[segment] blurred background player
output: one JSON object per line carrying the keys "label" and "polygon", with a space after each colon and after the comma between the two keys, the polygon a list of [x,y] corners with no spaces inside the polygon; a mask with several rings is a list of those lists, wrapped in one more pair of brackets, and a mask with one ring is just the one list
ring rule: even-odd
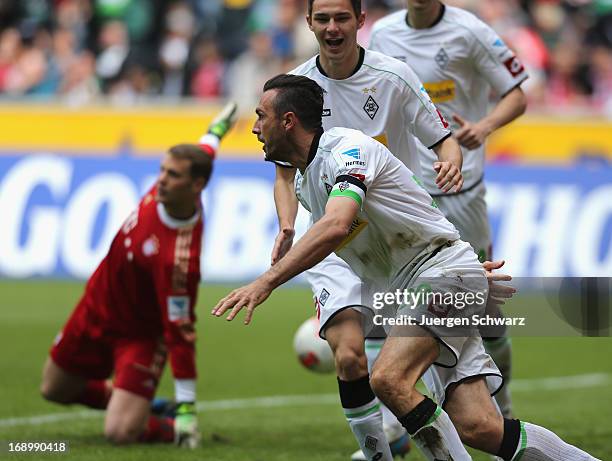
{"label": "blurred background player", "polygon": [[[423,91],[421,82],[408,66],[382,54],[366,50],[357,44],[357,32],[364,25],[365,19],[360,0],[309,0],[307,22],[319,45],[319,53],[289,73],[310,77],[325,90],[323,126],[327,129],[338,126],[359,129],[382,142],[419,177],[421,168],[429,170],[435,176],[438,191],[460,190],[463,180],[461,174],[461,151],[457,143],[450,135],[447,124]],[[368,431],[376,432],[380,414],[377,410],[366,417],[351,417],[355,413],[352,405],[361,406],[369,402],[353,401],[351,395],[370,395],[360,390],[368,386],[368,370],[362,335],[353,336],[350,325],[362,305],[361,281],[344,261],[333,254],[305,274],[312,289],[321,326],[320,335],[328,341],[334,353],[340,395],[346,418],[361,446],[365,440],[364,433]],[[294,191],[295,167],[276,164],[275,199],[280,228],[272,254],[272,264],[276,263],[291,246],[295,232],[294,225],[298,206]],[[394,416],[382,405],[384,431],[390,443],[392,454],[405,454],[409,448],[409,442],[404,429]],[[414,136],[432,151],[431,160],[419,162]],[[331,190],[333,177],[326,180]],[[363,456],[359,450],[359,459]]]}
{"label": "blurred background player", "polygon": [[[526,98],[520,86],[528,77],[523,64],[494,31],[471,13],[461,9],[445,5],[438,0],[408,0],[406,9],[394,13],[376,22],[370,40],[370,48],[396,58],[412,66],[433,101],[447,119],[452,120],[454,136],[463,148],[463,173],[465,181],[463,189],[457,193],[440,194],[436,186],[436,178],[426,166],[435,159],[423,143],[417,142],[419,157],[423,163],[423,178],[426,189],[436,200],[440,209],[459,231],[461,238],[472,245],[481,262],[492,259],[491,240],[485,197],[486,189],[483,181],[485,161],[485,140],[491,133],[522,115],[526,108]],[[497,338],[485,337],[485,347],[504,376],[504,385],[495,397],[504,416],[511,417],[512,411],[509,383],[511,378],[511,343],[504,330]],[[367,346],[370,361],[374,360],[380,346],[371,341]],[[489,102],[491,89],[499,99],[489,112]]]}
{"label": "blurred background player", "polygon": [[[114,239],[107,254],[87,283],[84,294],[64,327],[55,340],[43,370],[41,393],[45,399],[62,404],[76,403],[106,411],[104,432],[107,439],[116,444],[125,444],[137,442],[173,442],[192,448],[198,445],[200,439],[195,411],[196,390],[195,331],[195,308],[200,275],[200,262],[203,222],[200,194],[209,181],[219,141],[231,128],[236,112],[236,105],[230,102],[211,124],[199,144],[181,144],[171,147],[162,159],[157,182],[142,199],[137,209],[126,220]],[[168,353],[175,382],[176,414],[174,418],[150,415],[150,402],[156,391]]]}

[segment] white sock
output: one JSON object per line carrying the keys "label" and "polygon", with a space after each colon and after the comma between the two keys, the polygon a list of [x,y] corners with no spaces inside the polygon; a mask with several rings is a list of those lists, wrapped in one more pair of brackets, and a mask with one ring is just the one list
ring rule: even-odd
{"label": "white sock", "polygon": [[375,461],[381,460],[386,461],[392,461],[391,452],[382,427],[382,417],[379,400],[376,398],[364,405],[356,408],[344,408],[345,416],[358,443],[362,451],[367,459]]}
{"label": "white sock", "polygon": [[580,449],[565,442],[555,434],[546,428],[526,422],[520,421],[520,425],[521,429],[519,443],[512,459],[514,461],[520,460],[523,461],[592,461],[597,459]]}
{"label": "white sock", "polygon": [[460,461],[466,461],[472,459],[465,449],[455,428],[446,412],[426,396],[422,401],[406,414],[398,418],[427,459],[431,461],[447,460]]}
{"label": "white sock", "polygon": [[504,385],[494,397],[498,405],[503,416],[507,418],[512,418],[512,401],[510,393],[509,386],[512,375],[512,346],[510,338],[505,336],[492,340],[483,341],[486,351],[491,357],[500,370],[504,380]]}

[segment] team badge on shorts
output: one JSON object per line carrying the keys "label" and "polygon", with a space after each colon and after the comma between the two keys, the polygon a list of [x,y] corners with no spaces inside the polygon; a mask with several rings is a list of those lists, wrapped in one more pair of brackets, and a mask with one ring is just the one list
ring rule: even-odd
{"label": "team badge on shorts", "polygon": [[327,301],[330,295],[330,293],[324,288],[323,288],[319,296],[319,302],[321,306],[325,306],[326,301]]}
{"label": "team badge on shorts", "polygon": [[168,317],[170,321],[187,320],[189,319],[189,310],[190,300],[189,296],[168,296],[167,302],[168,302],[167,308],[168,310]]}

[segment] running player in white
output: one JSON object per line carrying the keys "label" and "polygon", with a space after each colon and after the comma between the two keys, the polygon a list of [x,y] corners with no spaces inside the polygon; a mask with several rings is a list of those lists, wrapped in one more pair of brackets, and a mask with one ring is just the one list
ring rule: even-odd
{"label": "running player in white", "polygon": [[[430,170],[436,176],[437,190],[441,193],[460,189],[462,183],[460,146],[450,135],[446,122],[437,111],[414,72],[407,65],[385,55],[365,50],[357,44],[357,32],[366,20],[359,0],[309,0],[307,21],[319,44],[320,54],[294,69],[291,74],[304,75],[316,81],[326,91],[322,122],[325,128],[340,126],[359,129],[382,142],[407,166],[419,176],[421,168]],[[361,405],[366,402],[350,401],[347,395],[357,393],[358,386],[367,386],[368,369],[363,342],[345,332],[345,317],[355,316],[351,306],[360,306],[361,282],[343,260],[332,254],[306,274],[314,294],[321,326],[321,336],[327,339],[335,355],[341,400],[350,425],[357,435],[358,425],[367,426],[374,423],[366,418],[358,424],[352,421],[352,405]],[[272,255],[272,264],[276,263],[291,245],[294,233],[294,223],[297,210],[293,184],[295,169],[278,165],[275,195],[280,230]],[[390,411],[382,405],[381,409],[385,431],[393,454],[404,454],[409,447],[405,431]],[[424,145],[432,149],[431,163],[421,163],[418,158],[415,136]],[[380,416],[376,413],[369,418],[374,422]]]}
{"label": "running player in white", "polygon": [[[218,317],[229,311],[228,320],[233,320],[242,309],[246,310],[244,324],[250,323],[255,308],[266,300],[275,288],[318,263],[334,250],[362,280],[366,294],[372,289],[390,294],[419,286],[424,281],[438,280],[434,290],[457,299],[486,299],[488,289],[485,273],[470,245],[460,240],[457,230],[441,213],[430,196],[419,184],[419,179],[383,145],[359,131],[345,128],[333,128],[325,133],[322,127],[323,91],[314,81],[303,76],[280,75],[266,82],[253,129],[270,160],[282,161],[297,166],[296,194],[304,206],[311,211],[314,223],[296,245],[276,264],[250,284],[235,290],[216,304],[211,313]],[[457,432],[466,444],[506,460],[543,461],[594,460],[589,454],[564,442],[553,433],[539,426],[501,417],[490,396],[490,383],[483,375],[461,376],[477,364],[483,369],[498,370],[484,349],[476,328],[471,326],[452,328],[458,336],[447,335],[452,331],[432,324],[431,320],[468,318],[483,311],[483,304],[476,302],[461,307],[456,301],[431,303],[426,301],[410,305],[399,303],[399,314],[412,315],[419,324],[392,327],[370,378],[371,386],[360,390],[371,401],[353,409],[353,422],[376,411],[377,396],[389,406],[429,460],[471,460]],[[434,369],[446,386],[444,400],[438,405],[414,387],[427,368]],[[381,437],[365,432],[363,448],[368,460],[390,459],[389,447]],[[364,338],[359,322],[351,333]],[[363,307],[362,313],[373,312],[373,308]]]}
{"label": "running player in white", "polygon": [[[440,209],[459,231],[462,239],[470,243],[476,252],[481,262],[491,259],[491,239],[485,199],[485,186],[483,182],[485,157],[484,142],[489,134],[523,114],[526,108],[526,99],[519,85],[528,77],[520,61],[492,29],[467,11],[446,5],[438,0],[407,0],[407,9],[396,12],[376,22],[371,35],[370,48],[396,58],[411,65],[427,90],[432,100],[447,119],[453,119],[453,134],[463,148],[464,159],[462,172],[465,180],[464,188],[457,193],[443,195],[436,189],[435,176],[423,167],[423,176],[425,187],[438,203]],[[504,332],[498,332],[499,337],[485,337],[485,347],[503,373],[504,385],[495,397],[503,415],[510,418],[512,414],[510,393],[508,386],[511,376],[511,342]],[[432,156],[426,147],[418,142],[419,157],[424,165],[431,164]],[[488,112],[491,89],[500,98],[492,110]],[[373,341],[366,343],[367,350],[377,352],[377,344]],[[368,354],[368,360],[375,360],[374,354]]]}

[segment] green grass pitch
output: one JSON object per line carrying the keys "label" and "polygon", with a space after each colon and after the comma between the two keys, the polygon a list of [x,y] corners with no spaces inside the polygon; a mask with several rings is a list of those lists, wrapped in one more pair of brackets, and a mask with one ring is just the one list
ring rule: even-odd
{"label": "green grass pitch", "polygon": [[[299,287],[278,290],[256,312],[252,326],[212,318],[208,313],[217,300],[229,291],[228,287],[202,286],[198,305],[199,321],[198,363],[199,367],[198,398],[206,402],[198,417],[204,438],[201,448],[190,452],[163,445],[113,447],[102,438],[102,414],[83,417],[79,407],[64,407],[44,402],[38,392],[41,368],[50,345],[81,293],[82,284],[73,282],[22,282],[0,281],[0,288],[0,459],[146,460],[297,461],[347,461],[356,447],[337,400],[334,375],[316,375],[301,368],[293,354],[292,337],[299,324],[313,312],[309,290]],[[514,338],[515,411],[519,417],[548,427],[570,442],[585,448],[600,459],[612,459],[612,338]],[[7,441],[61,441],[69,441],[70,451],[64,454],[7,454]],[[24,417],[75,412],[52,422],[25,422]],[[159,394],[172,396],[172,381],[166,372]],[[580,375],[577,381],[544,379]],[[408,459],[423,460],[415,449]],[[474,453],[475,460],[489,460],[488,456]],[[299,396],[284,399],[277,396]],[[273,400],[260,399],[275,396]]]}

